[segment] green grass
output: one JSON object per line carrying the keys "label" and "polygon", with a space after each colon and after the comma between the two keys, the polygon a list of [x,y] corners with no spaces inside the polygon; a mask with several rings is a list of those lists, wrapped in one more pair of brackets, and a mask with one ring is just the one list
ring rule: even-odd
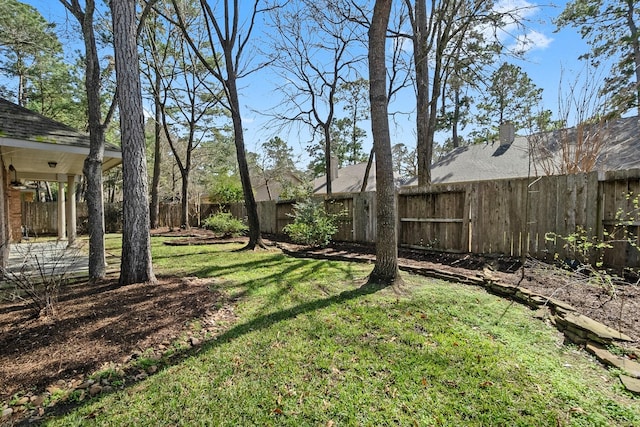
{"label": "green grass", "polygon": [[249,425],[298,426],[388,425],[451,426],[577,426],[640,425],[640,401],[622,392],[616,378],[576,349],[560,345],[557,331],[532,317],[531,311],[471,287],[406,275],[406,295],[398,295],[389,289],[378,291],[359,289],[371,269],[371,265],[289,258],[277,252],[231,252],[241,245],[165,246],[160,238],[152,240],[156,273],[216,277],[215,287],[237,301],[238,322],[193,355],[151,377],[121,391],[95,399],[62,418],[49,421],[48,425],[176,425],[245,426]]}

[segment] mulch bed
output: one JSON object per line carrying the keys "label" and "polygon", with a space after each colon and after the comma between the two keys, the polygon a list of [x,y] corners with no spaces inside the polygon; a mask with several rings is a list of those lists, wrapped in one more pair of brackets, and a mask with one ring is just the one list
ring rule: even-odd
{"label": "mulch bed", "polygon": [[80,284],[65,288],[60,296],[55,316],[36,317],[31,309],[23,303],[4,303],[0,307],[0,399],[4,401],[19,391],[37,391],[42,390],[62,379],[80,378],[102,368],[109,362],[122,363],[135,354],[160,345],[167,346],[185,330],[187,324],[194,319],[204,317],[213,306],[225,301],[224,296],[209,289],[209,281],[192,278],[167,278],[158,278],[158,284],[137,284],[119,287],[117,277],[95,285]]}
{"label": "mulch bed", "polygon": [[[217,279],[160,277],[156,285],[138,284],[120,287],[115,276],[94,285],[78,284],[67,287],[61,295],[55,317],[36,317],[24,302],[0,302],[0,408],[17,394],[26,395],[32,403],[42,404],[41,394],[52,387],[77,387],[90,374],[111,364],[125,366],[143,352],[155,349],[157,357],[181,336],[186,347],[198,345],[203,336],[195,336],[189,325],[195,319],[204,319],[205,329],[201,332],[213,336],[234,321],[233,302],[209,286]],[[399,254],[401,263],[409,268],[413,266],[455,276],[482,277],[488,267],[498,280],[508,283],[517,283],[537,293],[564,301],[581,313],[633,337],[635,348],[640,344],[640,290],[637,284],[618,285],[614,287],[598,286],[581,277],[573,277],[570,272],[532,261],[527,262],[523,277],[520,261],[504,257],[485,257],[401,249]],[[374,262],[375,248],[371,245],[336,243],[328,248],[313,250],[282,241],[278,246],[295,255],[343,259],[362,262]],[[174,237],[170,244],[209,244],[222,242],[204,230],[165,230],[154,234]],[[130,381],[142,379],[146,373],[132,371]],[[20,416],[19,409],[11,415],[15,419]]]}

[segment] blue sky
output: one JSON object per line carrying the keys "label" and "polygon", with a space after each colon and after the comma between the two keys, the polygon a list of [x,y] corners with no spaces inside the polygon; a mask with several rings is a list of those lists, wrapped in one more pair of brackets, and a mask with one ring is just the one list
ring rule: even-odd
{"label": "blue sky", "polygon": [[[526,37],[528,49],[524,60],[508,60],[523,68],[537,86],[543,88],[543,108],[558,112],[558,89],[563,71],[563,85],[572,82],[583,69],[583,64],[577,60],[579,55],[588,51],[586,43],[582,41],[576,29],[568,28],[556,33],[552,21],[563,9],[565,1],[558,1],[553,4],[528,0],[498,0],[498,8],[519,8],[528,24],[525,30],[510,28],[506,30],[517,37],[505,37],[503,41],[506,45],[514,46]],[[264,71],[255,73],[241,82],[242,89],[241,96],[244,109],[243,119],[246,130],[247,150],[256,151],[259,144],[274,136],[275,131],[265,129],[267,118],[255,112],[268,109],[278,105],[279,95],[274,90],[276,82],[272,73]],[[75,18],[69,17],[60,3],[56,0],[25,0],[30,4],[37,8],[45,19],[56,22],[59,29],[70,28],[65,22],[75,23]],[[415,146],[414,117],[411,115],[399,117],[392,129],[392,142],[403,143],[410,147]],[[279,133],[301,156],[300,163],[305,164],[307,160],[304,148],[310,139],[305,129],[298,131],[293,129],[287,134]],[[391,109],[411,110],[413,103],[413,89],[408,89],[398,97]],[[78,36],[72,36],[66,43],[77,44]],[[369,137],[364,150],[369,151],[371,142]],[[370,134],[369,125],[363,123],[362,127]],[[503,61],[498,59],[496,67]]]}

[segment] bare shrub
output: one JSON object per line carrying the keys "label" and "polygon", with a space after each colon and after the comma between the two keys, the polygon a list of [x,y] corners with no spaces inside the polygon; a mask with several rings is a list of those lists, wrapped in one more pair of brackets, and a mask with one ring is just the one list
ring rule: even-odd
{"label": "bare shrub", "polygon": [[[548,175],[586,173],[596,170],[598,159],[609,139],[608,120],[615,118],[615,114],[606,112],[607,100],[600,96],[599,86],[602,81],[597,70],[587,67],[583,71],[574,76],[574,80],[570,81],[567,88],[563,89],[563,81],[560,82],[558,109],[558,120],[554,123],[555,131],[551,132],[547,129],[536,129],[532,126],[531,133],[528,138],[531,152],[532,164],[536,171]],[[571,122],[577,123],[574,127],[570,128],[565,127]]]}
{"label": "bare shrub", "polygon": [[0,286],[0,296],[7,299],[28,301],[36,317],[43,316],[54,316],[60,288],[68,283],[72,273],[79,268],[81,257],[81,247],[68,247],[62,242],[51,242],[46,244],[38,243],[29,243],[25,245],[16,245],[11,249],[17,253],[18,262],[1,269],[2,279]]}

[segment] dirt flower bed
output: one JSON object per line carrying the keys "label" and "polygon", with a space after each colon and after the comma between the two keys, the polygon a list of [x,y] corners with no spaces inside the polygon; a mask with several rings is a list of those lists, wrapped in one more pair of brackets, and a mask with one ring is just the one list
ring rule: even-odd
{"label": "dirt flower bed", "polygon": [[[47,404],[53,394],[77,390],[74,399],[95,394],[102,387],[112,388],[114,384],[94,382],[87,376],[101,370],[130,370],[131,379],[119,378],[115,385],[142,378],[147,372],[131,369],[131,360],[140,357],[161,360],[163,352],[182,340],[181,349],[198,344],[204,332],[216,332],[217,327],[234,319],[232,306],[221,293],[211,290],[211,279],[160,277],[157,284],[137,284],[118,287],[117,277],[95,285],[79,284],[68,287],[61,293],[55,316],[34,318],[33,313],[24,303],[4,303],[0,305],[0,396],[2,402],[12,402],[11,409],[4,405],[3,410],[24,411],[38,405]],[[190,326],[195,319],[201,319],[196,333]]]}

